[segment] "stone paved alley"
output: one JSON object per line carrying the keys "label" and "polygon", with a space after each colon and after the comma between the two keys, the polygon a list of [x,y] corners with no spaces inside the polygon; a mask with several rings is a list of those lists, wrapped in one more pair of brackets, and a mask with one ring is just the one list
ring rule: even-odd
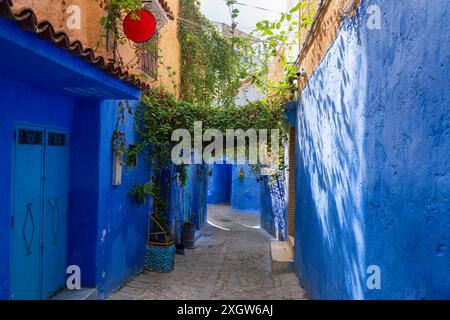
{"label": "stone paved alley", "polygon": [[245,300],[256,299],[260,300],[275,299],[305,299],[305,293],[298,284],[298,279],[293,272],[277,274],[271,273],[270,256],[270,241],[272,237],[259,227],[259,215],[238,212],[231,210],[229,206],[208,206],[208,224],[201,230],[202,236],[198,241],[196,249],[187,251],[185,256],[176,255],[175,270],[168,274],[162,274],[151,272],[144,272],[133,279],[110,297],[114,300],[144,299],[151,300],[180,299],[214,299]]}

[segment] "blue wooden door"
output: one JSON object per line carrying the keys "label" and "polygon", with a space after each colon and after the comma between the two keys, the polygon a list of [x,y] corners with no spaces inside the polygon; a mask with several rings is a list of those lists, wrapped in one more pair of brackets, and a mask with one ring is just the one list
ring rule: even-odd
{"label": "blue wooden door", "polygon": [[42,298],[46,300],[62,289],[65,283],[66,271],[67,227],[68,203],[68,136],[66,132],[60,130],[48,128],[46,131],[46,138],[44,176],[43,216],[42,231],[43,246],[42,255]]}
{"label": "blue wooden door", "polygon": [[43,128],[29,126],[16,128],[14,149],[15,153],[13,187],[13,239],[11,274],[11,299],[41,299],[41,241],[40,237],[42,228],[42,199],[45,132]]}
{"label": "blue wooden door", "polygon": [[68,136],[64,131],[32,126],[17,126],[15,133],[15,139],[13,195],[14,199],[13,218],[13,240],[11,274],[11,299],[48,299],[65,285],[67,234],[68,186]]}

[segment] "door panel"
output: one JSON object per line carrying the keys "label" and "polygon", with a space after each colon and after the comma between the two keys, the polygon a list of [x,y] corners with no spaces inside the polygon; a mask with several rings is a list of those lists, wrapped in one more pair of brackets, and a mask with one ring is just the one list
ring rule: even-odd
{"label": "door panel", "polygon": [[36,126],[17,126],[15,134],[14,154],[13,221],[13,239],[11,273],[11,299],[48,299],[64,287],[66,276],[67,222],[68,208],[68,176],[69,171],[68,156],[68,136],[66,132],[49,128],[43,128]]}
{"label": "door panel", "polygon": [[68,137],[66,133],[58,130],[48,129],[46,133],[47,139],[45,152],[44,187],[43,208],[44,206],[43,225],[43,247],[42,272],[42,293],[43,299],[48,299],[60,290],[64,286],[66,277],[66,259],[67,237],[68,194]]}
{"label": "door panel", "polygon": [[44,154],[44,131],[41,127],[29,127],[18,127],[15,134],[14,151],[15,155],[14,174],[14,186],[13,191],[14,195],[13,208],[13,241],[11,275],[11,299],[41,299],[41,267],[40,242],[42,214],[42,181]]}

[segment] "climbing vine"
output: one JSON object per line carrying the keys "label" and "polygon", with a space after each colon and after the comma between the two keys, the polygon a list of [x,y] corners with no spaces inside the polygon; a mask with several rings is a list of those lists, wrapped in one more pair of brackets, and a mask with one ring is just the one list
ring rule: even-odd
{"label": "climbing vine", "polygon": [[[153,173],[152,183],[158,200],[163,198],[162,190],[166,187],[168,181],[163,181],[163,173],[170,169],[172,148],[178,143],[172,141],[172,133],[178,129],[187,129],[194,137],[194,122],[202,120],[202,130],[217,129],[225,136],[227,129],[241,129],[245,131],[249,129],[277,129],[281,131],[280,139],[282,144],[285,138],[283,123],[285,116],[282,108],[274,108],[267,103],[262,101],[254,102],[243,108],[232,105],[224,106],[215,106],[195,104],[177,99],[161,87],[150,89],[143,97],[140,106],[135,113],[136,121],[136,128],[139,138],[139,144],[138,149],[144,151],[151,166]],[[183,175],[183,165],[175,170],[180,173],[180,182],[187,178]]]}
{"label": "climbing vine", "polygon": [[123,155],[125,155],[127,151],[126,146],[126,138],[125,134],[119,127],[125,123],[125,119],[126,113],[133,116],[133,110],[129,102],[130,101],[119,101],[118,108],[119,106],[118,116],[116,122],[114,131],[112,139],[112,149],[114,154],[118,156],[123,161]]}
{"label": "climbing vine", "polygon": [[[295,6],[285,13],[281,13],[278,21],[261,20],[257,23],[254,30],[250,33],[252,37],[236,37],[233,41],[238,56],[240,73],[241,77],[247,79],[258,87],[266,100],[273,105],[283,106],[285,102],[291,100],[296,89],[294,82],[298,77],[297,64],[293,61],[298,57],[293,57],[294,48],[299,48],[301,40],[301,31],[308,28],[312,24],[314,12],[314,4],[305,0],[300,0]],[[238,1],[232,0],[227,0],[227,4],[229,8],[231,17],[233,30],[238,28],[236,20],[239,15],[239,11],[235,6]],[[282,70],[282,75],[280,79],[275,79],[269,70],[277,63]]]}
{"label": "climbing vine", "polygon": [[240,85],[239,62],[233,47],[232,40],[219,33],[214,25],[204,17],[200,10],[200,6],[198,0],[181,0],[181,7],[180,14],[182,18],[179,22],[178,36],[181,47],[181,98],[188,102],[204,105],[233,105],[236,95]]}
{"label": "climbing vine", "polygon": [[[292,98],[292,92],[296,90],[292,80],[297,76],[296,65],[289,60],[290,47],[297,45],[300,40],[300,29],[309,25],[312,21],[300,14],[299,20],[294,18],[295,13],[306,6],[303,0],[289,12],[281,15],[280,20],[275,22],[262,21],[257,24],[251,35],[243,35],[237,31],[236,19],[240,13],[234,0],[227,0],[232,20],[231,33],[227,35],[221,34],[201,13],[198,0],[181,0],[178,36],[181,46],[181,100],[177,100],[174,96],[160,87],[152,89],[144,94],[140,106],[135,114],[139,145],[133,150],[145,153],[152,169],[153,176],[147,183],[134,186],[131,192],[138,200],[151,195],[160,209],[164,206],[163,194],[170,182],[167,177],[171,164],[171,152],[176,142],[171,141],[172,133],[178,129],[186,129],[193,135],[195,121],[202,121],[203,130],[216,129],[225,134],[227,129],[276,129],[280,130],[280,145],[284,143],[285,136],[284,127],[284,103]],[[124,13],[141,8],[142,0],[113,0],[106,3],[109,14],[102,22],[103,27],[112,28],[116,42],[123,41],[117,23]],[[264,98],[239,108],[235,105],[236,95],[244,80],[254,84],[263,92]],[[278,62],[282,69],[282,79],[272,80],[269,70],[274,61]],[[175,171],[180,182],[186,181],[185,166],[179,166]],[[281,147],[279,166],[280,173],[285,169]],[[142,45],[144,51],[148,46]],[[260,169],[257,164],[254,169]]]}
{"label": "climbing vine", "polygon": [[[107,14],[101,18],[100,22],[102,27],[112,33],[112,36],[115,41],[121,44],[125,44],[127,41],[127,39],[123,33],[119,26],[119,22],[122,21],[126,14],[133,12],[144,7],[144,3],[143,0],[96,0],[100,7],[104,9]],[[139,19],[139,17],[135,15],[134,19]]]}

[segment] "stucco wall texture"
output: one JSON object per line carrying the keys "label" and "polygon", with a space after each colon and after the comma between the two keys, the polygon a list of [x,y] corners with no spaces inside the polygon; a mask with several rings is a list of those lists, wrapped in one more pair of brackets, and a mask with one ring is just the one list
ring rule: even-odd
{"label": "stucco wall texture", "polygon": [[272,177],[265,176],[261,178],[260,185],[261,219],[261,227],[280,241],[285,241],[288,236],[287,213],[288,215],[287,198],[287,191],[285,178],[276,179]]}
{"label": "stucco wall texture", "polygon": [[231,177],[232,165],[222,164],[214,164],[210,166],[210,171],[208,177],[207,204],[220,204],[229,203],[231,199]]}
{"label": "stucco wall texture", "polygon": [[[107,51],[106,46],[105,30],[101,26],[101,18],[106,15],[104,8],[100,4],[104,2],[101,0],[75,0],[67,1],[45,0],[14,0],[14,9],[19,10],[25,7],[30,7],[35,11],[39,19],[44,19],[50,21],[56,30],[65,32],[70,36],[72,40],[78,40],[82,42],[83,46],[93,48],[97,54],[101,55],[107,58],[113,58],[113,54],[112,50]],[[153,81],[148,79],[149,84],[154,86],[161,85],[169,91],[179,96],[179,85],[181,81],[180,68],[180,46],[177,36],[178,21],[175,19],[170,21],[164,29],[160,31],[158,44],[162,61],[162,64],[158,65],[158,81]],[[138,75],[142,74],[138,66],[134,65],[137,60],[135,51],[129,43],[119,46],[119,52],[124,65],[131,72]],[[70,5],[75,5],[79,7],[81,12],[81,29],[67,29],[67,20],[71,16],[71,12],[67,10]],[[166,0],[175,17],[178,17],[180,5],[178,0]],[[169,77],[169,73],[175,71],[176,73],[173,77]],[[176,86],[173,86],[172,79]],[[169,71],[167,67],[171,67]]]}
{"label": "stucco wall texture", "polygon": [[[112,187],[112,148],[111,139],[119,113],[118,100],[108,100],[112,97],[127,99],[135,106],[141,92],[109,76],[99,70],[28,32],[19,29],[14,22],[0,19],[0,67],[1,71],[0,82],[0,117],[2,121],[0,146],[3,156],[0,167],[0,203],[3,209],[0,217],[0,299],[8,299],[10,289],[11,239],[12,194],[14,157],[13,140],[15,123],[24,123],[65,128],[69,132],[70,164],[67,262],[80,266],[82,287],[97,287],[102,298],[142,268],[147,233],[146,218],[148,210],[145,206],[137,207],[128,195],[132,184],[147,181],[150,174],[145,159],[138,161],[138,166],[133,169],[124,168],[121,186]],[[80,96],[63,88],[73,88],[81,85],[92,88],[99,88],[98,92],[104,92],[105,98]],[[125,132],[128,145],[135,142],[135,131],[133,118],[127,115],[124,124],[119,128]]]}
{"label": "stucco wall texture", "polygon": [[[303,90],[297,112],[296,203],[297,209],[295,247],[295,260],[302,283],[311,298],[328,299],[450,299],[450,201],[450,90],[450,27],[447,21],[450,10],[450,1],[417,1],[363,0],[353,20],[346,19],[333,44]],[[367,286],[367,267],[375,264],[381,268],[381,289],[371,290]],[[371,15],[368,11],[370,4],[381,8],[382,29],[369,29],[366,24]]]}
{"label": "stucco wall texture", "polygon": [[[317,0],[307,0],[307,5],[305,9],[300,11],[301,15],[305,18],[314,18],[318,21],[313,25],[308,25],[300,29],[300,70],[307,76],[300,78],[299,85],[300,90],[304,88],[317,66],[321,62],[335,38],[341,25],[345,10],[351,10],[350,15],[354,15],[354,9],[360,4],[360,0],[331,0],[327,1]],[[311,32],[310,38],[307,34]],[[324,7],[321,8],[321,2]]]}
{"label": "stucco wall texture", "polygon": [[[248,165],[233,164],[232,166],[231,177],[231,205],[232,209],[240,211],[259,213],[261,212],[260,184],[257,180],[257,175],[252,171]],[[243,172],[243,176],[241,176],[241,169]]]}

